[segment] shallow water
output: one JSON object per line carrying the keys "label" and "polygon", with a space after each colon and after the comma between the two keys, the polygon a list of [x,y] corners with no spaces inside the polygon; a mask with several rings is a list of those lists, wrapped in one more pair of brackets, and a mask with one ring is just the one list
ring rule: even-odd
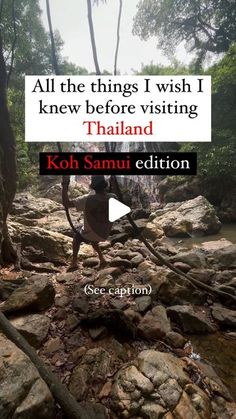
{"label": "shallow water", "polygon": [[[189,336],[189,340],[192,342],[195,352],[200,354],[201,358],[209,362],[213,367],[230,392],[236,402],[236,336],[231,338],[227,337],[227,335],[222,333],[214,333],[216,334],[200,335],[193,335]],[[226,224],[222,226],[221,231],[217,234],[201,237],[191,237],[180,240],[181,239],[170,239],[175,244],[180,244],[190,248],[194,245],[203,243],[209,241],[215,241],[224,238],[236,244],[236,223],[233,224]]]}
{"label": "shallow water", "polygon": [[[236,338],[227,338],[225,334],[221,333],[214,334],[210,334],[202,336],[196,335],[189,337],[194,347],[194,351],[200,354],[200,356],[211,364],[230,392],[236,402]],[[215,241],[224,238],[236,244],[236,224],[227,224],[222,226],[221,230],[218,234],[201,237],[191,237],[183,240],[183,243],[187,246],[191,247],[195,244],[200,244],[209,241]]]}
{"label": "shallow water", "polygon": [[214,333],[216,334],[200,335],[193,335],[189,336],[189,340],[193,343],[194,352],[199,353],[201,358],[209,362],[213,367],[218,375],[229,390],[231,394],[236,402],[236,338],[228,338],[222,333]]}
{"label": "shallow water", "polygon": [[218,234],[211,235],[200,237],[194,237],[184,238],[180,240],[179,238],[174,238],[170,239],[175,243],[184,243],[187,247],[191,247],[195,244],[200,244],[209,241],[215,241],[224,238],[232,242],[232,243],[236,243],[236,224],[234,223],[232,224],[224,224]]}

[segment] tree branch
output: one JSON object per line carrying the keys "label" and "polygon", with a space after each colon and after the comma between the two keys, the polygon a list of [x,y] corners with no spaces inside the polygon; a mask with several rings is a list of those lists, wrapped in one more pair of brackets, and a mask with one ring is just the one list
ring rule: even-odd
{"label": "tree branch", "polygon": [[87,0],[87,4],[88,18],[90,34],[92,48],[93,56],[96,72],[97,75],[101,75],[101,73],[98,61],[97,50],[95,38],[93,21],[92,14],[92,9],[91,0]]}
{"label": "tree branch", "polygon": [[49,30],[51,43],[52,58],[53,70],[57,76],[58,75],[60,74],[59,69],[58,60],[57,60],[55,44],[54,36],[53,31],[51,18],[50,5],[49,0],[46,0],[47,19],[48,19]]}
{"label": "tree branch", "polygon": [[117,40],[115,53],[114,70],[114,75],[117,75],[117,64],[119,48],[120,40],[120,28],[121,18],[122,12],[123,0],[120,0],[119,12],[118,16],[117,29]]}

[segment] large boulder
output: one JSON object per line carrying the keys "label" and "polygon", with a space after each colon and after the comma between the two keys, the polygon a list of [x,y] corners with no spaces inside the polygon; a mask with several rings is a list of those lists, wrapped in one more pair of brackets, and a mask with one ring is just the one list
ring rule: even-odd
{"label": "large boulder", "polygon": [[[60,203],[62,202],[62,188],[61,183],[57,183],[57,184],[50,186],[47,190],[42,192],[41,195],[43,197],[57,202]],[[70,199],[74,199],[89,192],[89,188],[85,185],[80,183],[73,182],[73,184],[69,191],[70,193]]]}
{"label": "large boulder", "polygon": [[218,233],[221,227],[221,224],[212,205],[202,196],[198,196],[197,198],[185,202],[171,203],[167,204],[164,209],[158,210],[151,216],[152,220],[150,221],[152,225],[163,229],[166,236],[173,237],[201,236]]}
{"label": "large boulder", "polygon": [[196,176],[192,177],[167,177],[160,182],[158,186],[159,194],[160,201],[166,203],[173,202],[177,202],[189,200],[194,198],[202,194],[202,190],[201,185],[199,181]]}
{"label": "large boulder", "polygon": [[[232,413],[236,406],[233,402],[228,402],[228,396],[224,390],[224,386],[218,378],[216,382],[214,377],[207,377],[201,369],[202,364],[196,364],[192,361],[188,372],[198,371],[199,379],[198,384],[193,384],[191,379],[187,372],[188,370],[186,361],[179,359],[169,353],[165,353],[154,350],[144,350],[139,354],[137,358],[127,365],[119,370],[115,377],[111,392],[112,406],[119,418],[134,418],[157,419],[161,418],[176,419],[210,419],[213,417],[220,417],[215,413],[224,408],[225,418],[233,417]],[[204,392],[203,388],[209,388],[217,388],[217,393],[212,400],[209,396],[209,391]],[[205,379],[208,384],[205,386]]]}
{"label": "large boulder", "polygon": [[10,320],[12,324],[33,347],[39,348],[46,338],[49,330],[50,324],[50,319],[46,315],[40,314],[30,314],[32,315],[27,315],[15,318]]}
{"label": "large boulder", "polygon": [[235,328],[236,326],[236,311],[228,309],[218,304],[214,304],[212,308],[212,315],[215,320],[221,325]]}
{"label": "large boulder", "polygon": [[5,335],[0,334],[0,417],[3,419],[11,418],[12,419],[55,419],[54,402],[52,396],[47,386],[40,376],[37,370],[28,357],[15,345],[4,336]]}
{"label": "large boulder", "polygon": [[232,178],[224,179],[224,182],[216,182],[214,178],[210,178],[207,176],[193,176],[181,177],[178,176],[174,177],[167,177],[158,184],[159,196],[160,201],[166,203],[184,201],[195,198],[200,195],[205,196],[207,200],[217,208],[217,214],[222,222],[226,223],[235,222],[236,220],[236,202],[235,179]]}
{"label": "large boulder", "polygon": [[6,300],[13,292],[15,290],[25,282],[25,279],[23,278],[16,278],[14,279],[0,279],[0,300]]}
{"label": "large boulder", "polygon": [[104,381],[109,372],[110,368],[111,358],[108,352],[102,348],[98,347],[89,350],[84,354],[78,366],[75,367],[70,378],[69,386],[69,390],[78,401],[84,400],[87,396],[91,385],[92,385],[94,390],[96,386],[98,392],[102,389]]}
{"label": "large boulder", "polygon": [[40,218],[46,214],[49,214],[55,211],[57,211],[63,208],[61,205],[50,199],[35,197],[29,193],[17,193],[12,205],[11,214],[15,215],[20,216],[24,215],[24,217],[29,218]]}
{"label": "large boulder", "polygon": [[211,333],[216,331],[216,327],[212,324],[205,311],[201,308],[193,307],[189,305],[175,305],[177,306],[172,306],[167,309],[167,313],[171,320],[179,324],[184,332],[189,333]]}
{"label": "large boulder", "polygon": [[185,264],[190,266],[192,268],[206,268],[207,266],[206,256],[202,250],[200,249],[190,249],[192,250],[182,251],[179,252],[175,255],[170,257],[170,259],[169,259],[172,263],[181,262]]}
{"label": "large boulder", "polygon": [[203,251],[206,255],[212,259],[214,259],[214,263],[221,269],[227,269],[236,268],[236,244],[234,244],[230,241],[223,238],[215,241],[208,241],[194,247],[197,248],[193,250]]}
{"label": "large boulder", "polygon": [[[42,228],[49,231],[59,233],[67,236],[72,237],[73,233],[73,232],[69,224],[64,210],[59,210],[61,211],[56,211],[37,220],[36,224],[35,225],[40,228]],[[78,218],[77,212],[74,217]],[[24,220],[22,220],[21,223],[24,224]],[[19,220],[18,218],[17,221]]]}
{"label": "large boulder", "polygon": [[169,319],[167,318],[166,311],[164,307],[159,305],[155,307],[151,310],[147,312],[139,324],[138,329],[139,334],[143,337],[147,339],[161,339],[165,337],[167,333],[171,330]]}
{"label": "large boulder", "polygon": [[164,231],[159,222],[158,218],[154,218],[150,221],[148,221],[147,220],[146,225],[142,233],[147,239],[154,240],[161,238],[164,236]]}
{"label": "large boulder", "polygon": [[207,293],[205,291],[198,289],[193,285],[186,279],[179,276],[172,272],[169,272],[166,277],[162,282],[159,287],[157,294],[158,300],[167,305],[171,305],[178,304],[182,305],[187,303],[198,304],[202,304],[206,301],[207,297]]}
{"label": "large boulder", "polygon": [[55,295],[55,291],[53,286],[49,280],[46,276],[38,275],[33,275],[21,286],[14,291],[5,302],[0,305],[0,310],[6,313],[25,312],[36,312],[45,310],[53,304]]}
{"label": "large boulder", "polygon": [[26,226],[22,224],[15,222],[11,221],[8,225],[9,225],[9,231],[11,235],[16,243],[21,243],[21,247],[23,255],[28,258],[32,262],[51,262],[59,264],[63,264],[67,261],[69,256],[71,252],[71,245],[72,239],[62,234],[55,232],[49,231],[43,228]]}
{"label": "large boulder", "polygon": [[224,268],[228,268],[226,269],[232,268],[236,268],[236,244],[233,244],[218,250],[215,252],[214,253],[214,257],[217,263],[220,267],[221,269]]}

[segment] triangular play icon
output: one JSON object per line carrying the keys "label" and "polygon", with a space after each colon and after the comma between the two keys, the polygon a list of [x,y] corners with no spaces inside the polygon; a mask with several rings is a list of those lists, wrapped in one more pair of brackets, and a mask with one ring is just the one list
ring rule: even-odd
{"label": "triangular play icon", "polygon": [[112,222],[113,222],[127,214],[131,212],[131,208],[119,201],[114,198],[109,198],[109,204],[108,211],[109,221]]}

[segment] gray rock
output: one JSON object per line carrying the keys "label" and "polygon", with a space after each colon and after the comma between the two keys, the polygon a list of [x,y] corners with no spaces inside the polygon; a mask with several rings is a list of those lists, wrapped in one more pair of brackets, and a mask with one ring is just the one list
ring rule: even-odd
{"label": "gray rock", "polygon": [[217,262],[221,268],[236,268],[236,245],[234,244],[228,246],[218,250],[214,253],[214,257]]}
{"label": "gray rock", "polygon": [[113,278],[117,278],[121,273],[120,269],[117,267],[107,267],[109,268],[102,269],[98,274],[98,279],[102,279],[108,277],[106,276],[111,276]]}
{"label": "gray rock", "polygon": [[0,282],[0,300],[6,300],[13,292],[15,290],[25,282],[25,280],[24,278],[20,278],[18,279],[10,280],[6,279],[8,280],[1,279]]}
{"label": "gray rock", "polygon": [[170,345],[175,348],[183,348],[184,345],[187,341],[187,339],[185,338],[180,334],[173,331],[170,331],[167,335],[165,339],[166,343]]}
{"label": "gray rock", "polygon": [[75,273],[73,272],[65,272],[67,273],[62,273],[57,275],[56,278],[57,282],[60,283],[69,283],[75,280]]}
{"label": "gray rock", "polygon": [[124,259],[117,257],[111,260],[113,261],[110,262],[110,266],[115,267],[127,268],[131,268],[132,267],[132,263],[127,259]]}
{"label": "gray rock", "polygon": [[83,261],[83,266],[86,267],[94,267],[99,265],[99,259],[95,257],[91,257],[86,259]]}
{"label": "gray rock", "polygon": [[164,408],[156,403],[152,403],[151,402],[144,404],[141,409],[141,413],[145,416],[142,416],[148,419],[158,419],[163,418],[166,411]]}
{"label": "gray rock", "polygon": [[118,299],[112,299],[110,302],[110,306],[115,309],[121,310],[126,308],[130,305],[129,304],[126,300],[120,298]]}
{"label": "gray rock", "polygon": [[150,296],[142,296],[135,299],[135,308],[137,311],[142,313],[146,311],[151,306],[152,300]]}
{"label": "gray rock", "polygon": [[165,304],[168,305],[171,303],[174,304],[186,304],[190,303],[195,304],[203,304],[207,298],[207,294],[203,290],[199,290],[186,280],[178,276],[172,272],[169,272],[166,277],[162,282],[159,287],[158,294],[158,299]]}
{"label": "gray rock", "polygon": [[64,295],[61,296],[56,298],[55,301],[55,306],[58,307],[63,308],[67,306],[70,302],[70,300],[68,296]]}
{"label": "gray rock", "polygon": [[107,332],[107,331],[106,327],[102,326],[98,327],[89,329],[89,333],[90,337],[94,340],[96,340],[105,336],[106,336]]}
{"label": "gray rock", "polygon": [[98,403],[86,402],[81,402],[80,405],[84,410],[85,413],[86,411],[86,415],[91,419],[107,419],[107,415],[105,409],[105,408],[102,404]]}
{"label": "gray rock", "polygon": [[222,270],[224,271],[219,271],[215,273],[214,278],[213,284],[224,284],[231,281],[235,276],[235,270]]}
{"label": "gray rock", "polygon": [[69,314],[66,319],[66,327],[68,331],[73,331],[78,326],[80,321],[79,321],[78,317],[73,314]]}
{"label": "gray rock", "polygon": [[10,320],[11,324],[21,333],[21,335],[34,347],[38,349],[45,340],[47,336],[50,324],[50,320],[47,316],[40,314],[32,314],[34,315],[29,315],[16,318]]}
{"label": "gray rock", "polygon": [[169,320],[167,317],[165,308],[162,306],[156,306],[150,311],[148,311],[141,321],[138,326],[138,333],[143,337],[147,339],[160,339],[166,336],[166,335],[171,329]]}
{"label": "gray rock", "polygon": [[128,249],[130,248],[125,247],[124,248],[117,251],[115,252],[116,256],[121,258],[130,260],[134,257],[137,256],[137,253],[130,250]]}
{"label": "gray rock", "polygon": [[[208,258],[208,260],[216,271],[215,280],[217,283],[219,276],[221,279],[222,273],[218,271],[220,267],[221,272],[223,269],[227,270],[231,270],[235,269],[236,265],[236,245],[224,238],[215,241],[205,242],[200,245],[196,246],[199,249],[204,251]],[[224,272],[223,276],[226,274]]]}
{"label": "gray rock", "polygon": [[[183,391],[183,392],[180,399],[178,404],[175,408],[173,412],[173,417],[176,418],[182,418],[200,419],[200,417],[197,411],[193,405],[190,398],[189,397],[185,391]],[[209,417],[207,418],[207,417],[203,419],[210,419]]]}
{"label": "gray rock", "polygon": [[117,358],[121,359],[122,361],[126,362],[128,358],[127,350],[126,349],[120,342],[113,338],[110,343],[111,345],[112,350]]}
{"label": "gray rock", "polygon": [[60,337],[56,337],[47,341],[45,345],[44,346],[44,352],[47,354],[52,354],[59,351],[64,349],[64,345]]}
{"label": "gray rock", "polygon": [[11,235],[16,243],[21,243],[22,252],[25,257],[32,262],[40,263],[43,262],[47,262],[63,264],[67,262],[69,257],[71,254],[72,243],[72,239],[60,233],[50,231],[46,229],[37,226],[33,227],[25,226],[19,223],[10,220],[9,225],[9,231]]}
{"label": "gray rock", "polygon": [[181,387],[182,387],[191,382],[190,378],[188,376],[185,371],[185,363],[180,359],[169,353],[166,353],[153,350],[144,350],[137,356],[138,369],[151,379],[155,379],[155,375],[158,373],[161,373],[163,378],[161,384],[158,380],[158,385],[162,384],[168,379],[175,379]]}
{"label": "gray rock", "polygon": [[193,268],[195,269],[191,269],[191,270],[189,273],[191,276],[204,283],[210,285],[215,275],[215,270],[211,269],[203,269]]}
{"label": "gray rock", "polygon": [[221,224],[212,205],[203,196],[199,196],[189,201],[167,204],[163,210],[156,210],[156,218],[151,221],[164,230],[165,234],[169,237],[183,237],[191,235],[203,236],[205,235],[218,233],[221,227]]}
{"label": "gray rock", "polygon": [[172,378],[169,378],[165,383],[161,384],[159,388],[158,387],[158,392],[161,396],[165,403],[169,408],[172,408],[176,406],[180,398],[182,393],[182,389],[176,380]]}
{"label": "gray rock", "polygon": [[198,413],[200,417],[206,419],[206,418],[210,419],[212,416],[212,409],[210,400],[205,392],[195,384],[188,384],[185,389],[186,392],[191,400],[192,403],[194,407]]}
{"label": "gray rock", "polygon": [[0,362],[0,416],[2,419],[9,418],[15,419],[19,418],[36,419],[55,419],[54,402],[52,396],[47,386],[40,376],[36,368],[31,362],[29,358],[15,345],[0,333],[0,358],[3,362]]}
{"label": "gray rock", "polygon": [[132,265],[136,267],[141,263],[144,261],[144,257],[140,254],[139,254],[135,256],[131,259],[131,261]]}
{"label": "gray rock", "polygon": [[[43,191],[42,196],[49,199],[57,202],[61,204],[62,198],[62,188],[61,183],[57,183],[57,184],[51,186],[45,191]],[[89,191],[88,187],[80,183],[73,183],[73,187],[70,190],[70,195],[71,199],[75,199],[84,194],[87,194]]]}
{"label": "gray rock", "polygon": [[198,249],[192,249],[186,252],[180,252],[176,255],[169,258],[172,263],[179,262],[186,264],[192,268],[203,268],[207,266],[206,258],[203,251],[202,251]]}
{"label": "gray rock", "polygon": [[49,280],[46,276],[38,275],[32,275],[23,285],[16,289],[4,303],[0,305],[0,309],[4,312],[8,313],[19,312],[36,312],[45,310],[53,304],[55,295],[55,291],[53,286]]}
{"label": "gray rock", "polygon": [[73,303],[73,307],[76,312],[84,314],[87,314],[89,310],[89,306],[88,302],[86,298],[80,297],[82,298],[75,298],[74,302]]}
{"label": "gray rock", "polygon": [[175,322],[179,324],[184,332],[189,333],[212,333],[216,331],[216,327],[211,322],[206,313],[200,308],[194,308],[189,305],[175,305],[177,306],[172,306],[167,309],[167,313],[170,318]]}
{"label": "gray rock", "polygon": [[[222,395],[222,404],[220,413],[225,413],[213,417],[226,418],[233,417],[232,413],[236,407],[235,403],[230,403],[227,393],[222,392],[222,387],[216,380],[208,379],[209,375],[205,371],[201,371],[202,376],[207,380],[208,384],[216,392],[214,398],[210,398],[201,388],[194,384],[188,375],[185,361],[169,353],[160,352],[155,350],[146,350],[141,352],[131,365],[123,366],[115,376],[114,381],[110,395],[114,411],[118,417],[125,418],[135,418],[139,419],[144,418],[157,419],[161,418],[172,419],[191,419],[211,419],[213,411],[220,411],[213,408],[219,394]],[[202,363],[197,364],[190,360],[193,368],[201,368]]]}
{"label": "gray rock", "polygon": [[211,312],[213,317],[216,321],[222,325],[228,326],[231,327],[236,327],[236,311],[228,309],[220,305],[215,304],[213,307]]}
{"label": "gray rock", "polygon": [[174,261],[174,265],[175,267],[183,272],[187,273],[191,268],[192,267],[188,264],[180,261],[176,261],[175,263]]}
{"label": "gray rock", "polygon": [[27,192],[17,193],[15,197],[14,201],[12,205],[11,214],[18,215],[26,215],[30,213],[31,218],[39,218],[46,214],[50,214],[58,210],[63,209],[62,205],[55,202],[50,199],[35,197],[31,194]]}
{"label": "gray rock", "polygon": [[99,347],[88,350],[83,356],[78,366],[74,369],[70,378],[69,386],[69,390],[78,401],[83,400],[86,398],[89,388],[94,379],[94,391],[96,387],[99,392],[101,390],[103,381],[106,377],[109,372],[110,366],[111,358],[108,352],[102,348]]}

